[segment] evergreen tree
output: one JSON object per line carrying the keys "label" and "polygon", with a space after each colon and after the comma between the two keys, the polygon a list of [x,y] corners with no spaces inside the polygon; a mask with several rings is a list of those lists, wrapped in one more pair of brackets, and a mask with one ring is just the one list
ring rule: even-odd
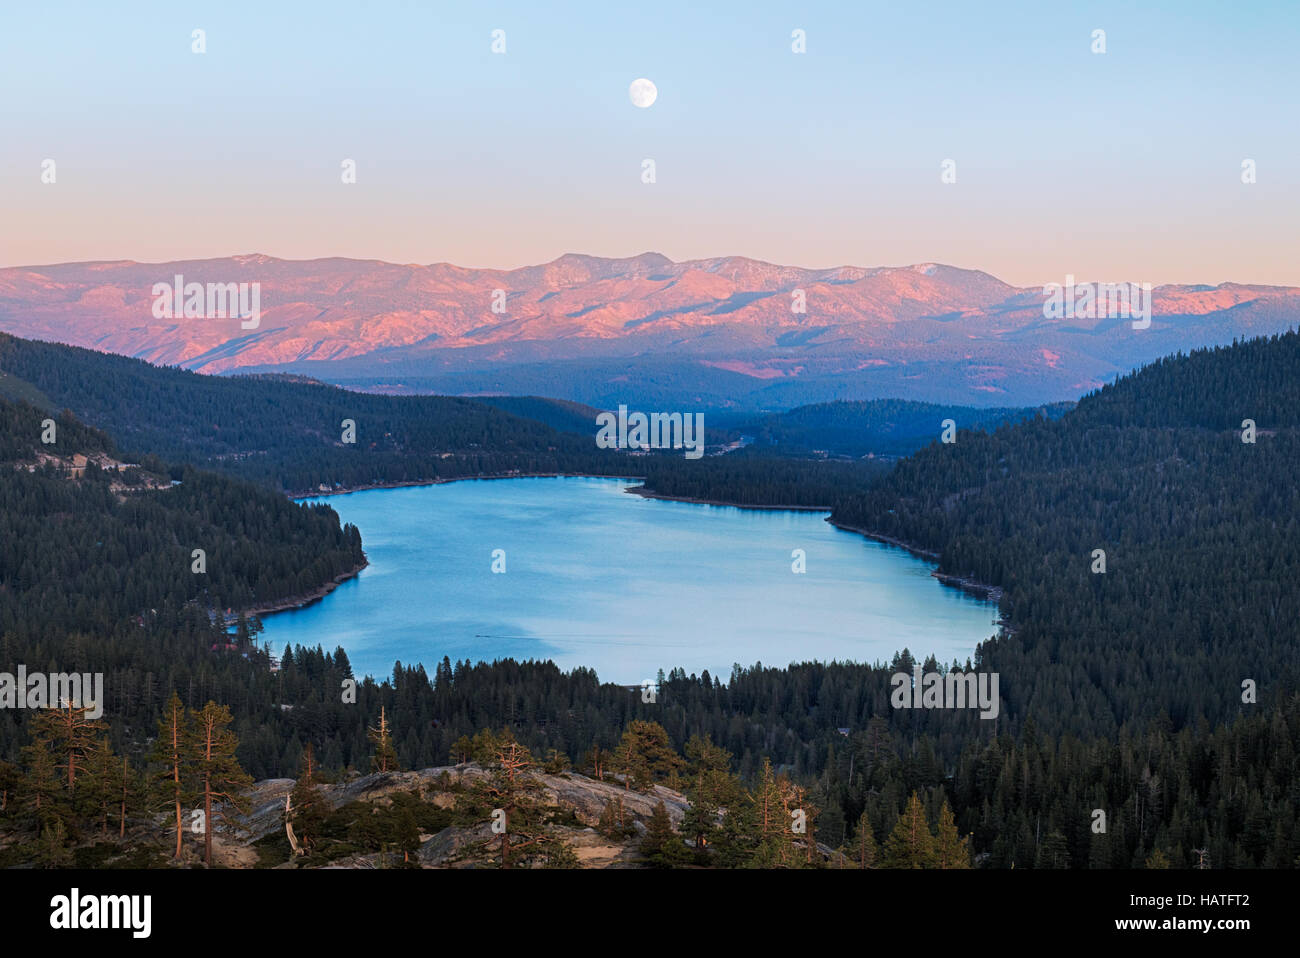
{"label": "evergreen tree", "polygon": [[667,732],[660,724],[641,720],[634,720],[629,723],[615,752],[611,765],[625,776],[625,786],[633,787],[640,791],[647,791],[658,781],[672,778],[685,763],[671,746]]}
{"label": "evergreen tree", "polygon": [[760,781],[750,794],[748,803],[752,809],[754,836],[754,851],[746,865],[750,867],[766,868],[795,866],[801,860],[794,845],[793,821],[789,802],[791,795],[788,781],[774,774],[769,758],[764,757]]}
{"label": "evergreen tree", "polygon": [[371,760],[371,771],[386,772],[397,771],[399,767],[397,753],[392,740],[391,730],[386,719],[385,709],[381,706],[381,717],[378,727],[373,727],[368,730],[369,739],[374,749]]}
{"label": "evergreen tree", "polygon": [[953,815],[946,800],[942,803],[938,816],[935,844],[935,865],[941,869],[968,869],[972,866],[968,838],[959,837]]}
{"label": "evergreen tree", "polygon": [[674,829],[664,801],[660,801],[656,804],[639,847],[642,857],[654,868],[670,868],[679,866],[685,862],[689,854],[680,837]]}
{"label": "evergreen tree", "polygon": [[741,790],[739,782],[730,772],[731,756],[729,752],[713,744],[707,737],[694,736],[686,743],[685,752],[692,776],[686,792],[691,804],[686,813],[681,826],[683,834],[687,835],[699,850],[717,842],[720,832],[720,816],[723,809],[732,807],[739,801]]}
{"label": "evergreen tree", "polygon": [[903,813],[885,843],[882,858],[883,868],[917,869],[934,867],[936,862],[935,842],[927,821],[924,808],[915,790],[908,801]]}
{"label": "evergreen tree", "polygon": [[1169,869],[1171,866],[1168,856],[1161,850],[1157,848],[1153,850],[1151,854],[1145,861],[1145,868],[1150,869]]}
{"label": "evergreen tree", "polygon": [[555,811],[547,807],[539,795],[543,787],[529,774],[535,763],[528,749],[515,740],[509,731],[504,729],[496,739],[495,754],[490,758],[488,776],[474,780],[467,789],[468,825],[490,822],[493,837],[469,848],[469,856],[496,864],[503,869],[536,861],[541,864],[565,868],[574,862],[561,846],[565,845],[550,822]]}
{"label": "evergreen tree", "polygon": [[[120,819],[124,785],[122,763],[113,752],[108,738],[105,734],[97,742],[87,758],[84,768],[83,783],[79,796],[79,803],[86,817],[92,819],[103,838],[108,836],[110,816],[116,813]],[[125,823],[120,821],[119,826]]]}
{"label": "evergreen tree", "polygon": [[217,819],[231,827],[238,827],[232,812],[248,813],[249,806],[244,793],[252,784],[252,779],[241,767],[235,755],[238,744],[237,738],[228,727],[232,720],[228,708],[209,701],[200,711],[191,713],[188,759],[192,766],[203,808],[204,862],[210,867],[212,863],[212,845]]}
{"label": "evergreen tree", "polygon": [[865,810],[857,822],[853,843],[853,852],[859,868],[868,869],[876,867],[878,856],[878,848],[868,816]]}
{"label": "evergreen tree", "polygon": [[583,754],[580,765],[584,772],[588,772],[598,780],[603,781],[605,764],[608,759],[608,754],[606,750],[602,749],[599,743],[594,743],[592,747]]}
{"label": "evergreen tree", "polygon": [[125,838],[127,832],[129,816],[132,811],[137,811],[148,804],[146,793],[147,787],[138,770],[132,767],[127,757],[123,755],[120,773],[117,779],[121,788],[118,804],[118,819],[119,839]]}
{"label": "evergreen tree", "polygon": [[173,813],[175,844],[172,858],[177,859],[181,856],[184,831],[183,807],[191,802],[195,794],[190,773],[186,767],[186,759],[193,749],[190,737],[191,729],[185,710],[174,689],[165,705],[163,715],[158,724],[158,732],[150,757],[159,767],[154,778],[154,791],[160,802]]}
{"label": "evergreen tree", "polygon": [[398,848],[403,854],[403,865],[418,867],[418,859],[413,857],[417,854],[421,846],[420,837],[420,830],[412,809],[406,804],[397,809],[396,818],[396,839]]}
{"label": "evergreen tree", "polygon": [[70,867],[74,861],[74,855],[72,849],[68,847],[68,833],[62,820],[56,819],[41,829],[38,853],[38,860],[44,868],[57,869]]}
{"label": "evergreen tree", "polygon": [[741,868],[751,860],[758,846],[759,828],[756,807],[747,792],[726,809],[714,848],[714,857],[718,865],[725,868]]}
{"label": "evergreen tree", "polygon": [[107,729],[106,723],[87,717],[92,706],[64,701],[56,707],[40,710],[33,714],[29,720],[29,731],[32,739],[46,743],[59,757],[56,767],[64,770],[66,777],[66,787],[69,793],[74,791],[78,774],[84,769],[96,747],[98,734]]}
{"label": "evergreen tree", "polygon": [[1068,869],[1070,864],[1070,858],[1067,838],[1058,830],[1053,829],[1045,837],[1035,858],[1035,867],[1042,869]]}
{"label": "evergreen tree", "polygon": [[309,742],[304,757],[302,773],[288,797],[285,818],[287,827],[291,828],[294,838],[298,844],[299,854],[310,855],[318,848],[330,809],[324,797],[314,783],[313,753]]}
{"label": "evergreen tree", "polygon": [[48,740],[35,739],[23,748],[27,763],[26,772],[20,783],[19,795],[23,809],[36,820],[37,827],[43,831],[56,823],[63,826],[58,834],[66,836],[64,821],[70,814],[65,792],[62,788]]}
{"label": "evergreen tree", "polygon": [[786,804],[793,818],[792,831],[796,824],[803,830],[793,833],[801,846],[805,865],[810,866],[820,863],[816,843],[816,822],[820,809],[811,802],[808,791],[804,786],[789,782],[786,786]]}
{"label": "evergreen tree", "polygon": [[621,841],[630,835],[635,833],[621,797],[616,796],[606,801],[597,825],[597,831],[609,839]]}

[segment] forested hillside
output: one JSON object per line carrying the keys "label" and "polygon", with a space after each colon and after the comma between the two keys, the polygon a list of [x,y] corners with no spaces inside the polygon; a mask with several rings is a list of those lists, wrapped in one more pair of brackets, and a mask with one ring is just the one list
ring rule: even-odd
{"label": "forested hillside", "polygon": [[817,454],[850,457],[907,455],[937,439],[944,420],[951,419],[958,428],[988,430],[1007,422],[1015,422],[1040,415],[1056,419],[1071,407],[1071,402],[1033,408],[987,408],[945,405],[894,399],[865,401],[840,401],[799,407],[735,427],[736,431],[753,436],[758,448],[789,455]]}
{"label": "forested hillside", "polygon": [[[589,440],[566,434],[471,400],[428,396],[399,397],[357,393],[282,377],[227,377],[205,376],[78,348],[28,341],[0,334],[0,368],[40,389],[54,401],[111,434],[124,450],[223,471],[291,492],[315,491],[321,484],[350,487],[512,472],[601,471],[618,464],[622,457],[596,449],[594,420]],[[355,442],[344,442],[345,420],[353,422]]]}
{"label": "forested hillside", "polygon": [[[1166,722],[1111,737],[1046,736],[1031,718],[1014,738],[998,726],[961,710],[899,711],[888,706],[889,675],[914,664],[906,653],[879,667],[805,662],[785,668],[735,668],[726,679],[673,672],[661,679],[656,703],[644,703],[638,691],[602,684],[586,669],[563,673],[549,663],[441,663],[430,677],[420,668],[402,668],[383,686],[364,685],[365,713],[398,716],[394,733],[400,767],[415,768],[459,762],[468,756],[459,739],[504,724],[538,756],[560,755],[588,774],[628,761],[619,745],[628,724],[646,720],[662,726],[670,749],[690,758],[692,738],[702,738],[726,753],[719,771],[738,776],[737,785],[760,789],[766,761],[804,789],[804,806],[812,809],[817,841],[860,850],[864,826],[883,847],[915,790],[921,793],[933,819],[946,801],[979,862],[991,868],[1143,868],[1155,852],[1176,869],[1195,866],[1202,848],[1211,867],[1292,867],[1300,863],[1300,832],[1294,795],[1300,787],[1300,694],[1240,717],[1229,727],[1171,730]],[[300,761],[304,743],[328,741],[329,764],[360,766],[371,747],[354,708],[333,703],[328,693],[350,674],[345,657],[300,648],[281,674],[285,696],[304,704],[292,712],[291,751],[280,758],[286,768]],[[1106,832],[1093,831],[1094,808],[1110,816]],[[694,801],[706,805],[698,789],[686,789]],[[945,668],[931,659],[925,670]],[[344,729],[341,739],[324,731]]]}
{"label": "forested hillside", "polygon": [[838,501],[888,472],[890,464],[882,460],[814,460],[773,456],[751,447],[733,453],[691,461],[668,455],[646,456],[634,460],[635,474],[645,477],[646,489],[656,495],[751,506],[790,506],[830,508]]}
{"label": "forested hillside", "polygon": [[[300,506],[271,491],[235,479],[190,469],[180,470],[180,482],[115,459],[114,443],[106,436],[64,415],[56,420],[52,443],[41,442],[48,413],[31,406],[0,401],[0,664],[7,670],[22,662],[31,668],[105,673],[106,709],[120,719],[113,732],[122,737],[155,706],[166,688],[205,689],[229,702],[244,699],[251,671],[266,671],[266,656],[252,647],[248,627],[227,638],[222,618],[228,608],[238,610],[312,592],[359,567],[364,560],[357,529],[342,525],[328,505]],[[15,755],[23,712],[0,709],[0,754]],[[202,571],[196,572],[195,550],[202,550]]]}
{"label": "forested hillside", "polygon": [[[663,495],[753,504],[830,505],[848,486],[882,470],[872,463],[858,469],[812,462],[737,462],[753,453],[688,460],[677,449],[642,456],[597,448],[594,416],[585,437],[576,432],[579,406],[532,399],[504,402],[510,413],[475,400],[434,396],[390,396],[359,393],[285,376],[208,377],[80,348],[23,340],[0,333],[0,365],[15,393],[42,394],[113,436],[121,447],[144,459],[150,456],[243,477],[289,493],[317,492],[322,484],[330,489],[517,473],[603,474],[646,478],[649,486]],[[355,423],[355,443],[342,442],[344,419]],[[541,420],[576,431],[562,433]]]}
{"label": "forested hillside", "polygon": [[[1003,674],[1003,698],[1014,729],[1031,714],[1045,730],[1114,737],[1125,724],[1170,721],[1174,730],[1243,713],[1242,682],[1254,680],[1261,702],[1298,687],[1300,595],[1294,584],[1300,571],[1300,489],[1293,478],[1300,455],[1300,408],[1295,401],[1300,375],[1300,337],[1288,335],[1171,358],[1086,398],[1059,421],[1032,420],[991,433],[960,432],[954,444],[930,446],[903,462],[878,485],[839,505],[836,518],[940,553],[942,570],[1004,588],[1002,605],[1015,634],[982,646],[983,667]],[[1258,426],[1252,443],[1242,422],[1250,419]]]}
{"label": "forested hillside", "polygon": [[[698,865],[763,864],[746,812],[773,784],[769,763],[810,813],[817,841],[880,862],[930,859],[885,851],[918,792],[926,819],[942,823],[946,803],[977,864],[998,867],[1291,867],[1300,855],[1295,796],[1300,788],[1297,610],[1297,405],[1300,347],[1292,335],[1170,359],[1090,396],[1058,421],[1039,418],[930,445],[869,486],[862,464],[797,462],[742,453],[691,462],[672,456],[620,457],[675,494],[753,502],[835,504],[835,518],[939,552],[944,570],[1002,587],[1008,634],[980,646],[970,667],[1000,674],[1001,713],[991,722],[968,710],[899,710],[891,707],[889,676],[914,664],[906,649],[888,663],[736,667],[727,677],[685,675],[667,662],[654,703],[581,669],[565,674],[550,663],[441,663],[433,674],[399,663],[384,681],[361,680],[354,698],[341,694],[353,676],[345,650],[290,649],[274,673],[249,621],[228,638],[209,613],[321,582],[358,560],[360,542],[327,508],[302,509],[270,490],[146,458],[138,468],[107,468],[119,454],[107,436],[60,416],[58,460],[39,464],[41,409],[1,403],[5,470],[0,563],[1,658],[106,674],[109,743],[140,773],[158,770],[148,751],[170,691],[192,710],[211,700],[228,706],[242,768],[257,778],[300,774],[308,749],[328,775],[376,767],[376,726],[383,726],[383,761],[405,769],[441,765],[468,757],[468,737],[503,726],[545,764],[599,774],[603,768],[675,782],[682,768],[696,827],[718,827]],[[17,791],[2,819],[21,834],[50,836],[51,818],[32,817],[48,739],[28,740],[21,712],[0,711],[0,792]],[[663,727],[653,763],[626,742],[639,721]],[[735,818],[715,819],[721,787],[745,789]],[[190,573],[191,540],[207,550],[208,574]],[[69,792],[68,827],[85,827],[85,812]],[[88,455],[83,475],[71,477],[69,455]],[[1256,443],[1242,442],[1244,418],[1257,421]],[[1105,834],[1090,828],[1097,808],[1110,816]],[[1256,699],[1242,698],[1245,679],[1258,685]]]}
{"label": "forested hillside", "polygon": [[594,434],[596,419],[601,410],[576,402],[533,396],[484,396],[475,397],[477,401],[519,417],[540,422],[558,431],[567,432],[586,437]]}

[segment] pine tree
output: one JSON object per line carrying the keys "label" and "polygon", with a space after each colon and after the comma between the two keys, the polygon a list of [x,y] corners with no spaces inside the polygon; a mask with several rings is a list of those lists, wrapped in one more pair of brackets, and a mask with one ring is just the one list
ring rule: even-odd
{"label": "pine tree", "polygon": [[371,771],[386,772],[397,771],[399,767],[397,753],[392,741],[391,730],[387,722],[385,709],[381,705],[381,718],[378,728],[373,727],[368,730],[369,739],[374,748],[374,752],[371,759]]}
{"label": "pine tree", "polygon": [[1157,848],[1153,850],[1151,854],[1145,861],[1145,867],[1148,869],[1169,869],[1171,866],[1168,856],[1161,850]]}
{"label": "pine tree", "polygon": [[34,740],[46,741],[63,762],[55,767],[65,769],[67,791],[75,791],[77,776],[85,767],[96,746],[98,733],[105,731],[108,727],[105,723],[88,717],[91,706],[64,701],[56,708],[45,709],[34,713],[29,722],[29,733]]}
{"label": "pine tree", "polygon": [[462,735],[452,743],[450,750],[450,757],[453,763],[459,765],[470,761],[473,756],[474,747],[471,738],[467,735]]}
{"label": "pine tree", "polygon": [[185,710],[174,689],[164,707],[164,713],[159,722],[159,729],[150,758],[161,767],[155,776],[154,787],[161,803],[174,812],[175,843],[173,859],[181,858],[184,831],[183,806],[193,800],[194,792],[186,765],[186,758],[191,749],[190,729]]}
{"label": "pine tree", "polygon": [[923,806],[917,793],[914,791],[896,825],[886,842],[883,850],[882,867],[912,869],[935,867],[936,855],[933,837],[928,824]]}
{"label": "pine tree", "polygon": [[70,868],[74,861],[74,853],[68,846],[68,833],[62,820],[57,819],[42,828],[38,845],[38,860],[43,867],[50,869]]}
{"label": "pine tree", "polygon": [[304,751],[303,766],[299,778],[289,796],[285,816],[287,830],[291,830],[294,839],[298,844],[299,854],[310,855],[318,846],[324,824],[328,816],[328,806],[313,780],[315,772],[313,747],[309,741]]}
{"label": "pine tree", "polygon": [[945,799],[941,806],[938,816],[935,845],[936,867],[943,869],[971,869],[971,858],[968,838],[959,837],[953,815]]}
{"label": "pine tree", "polygon": [[759,832],[756,809],[748,792],[743,794],[726,808],[714,847],[714,857],[718,865],[725,868],[742,868],[753,856],[758,844],[757,836]]}
{"label": "pine tree", "polygon": [[636,831],[629,826],[628,816],[621,797],[617,796],[607,800],[598,821],[597,829],[599,833],[612,840],[621,840]]}
{"label": "pine tree", "polygon": [[117,757],[113,752],[107,735],[103,735],[88,757],[84,770],[81,793],[82,806],[89,817],[93,816],[103,837],[107,837],[110,815],[118,811],[122,798],[123,784],[122,780],[123,768]]}
{"label": "pine tree", "polygon": [[304,748],[302,768],[300,777],[308,787],[314,786],[315,765],[315,761],[313,744],[309,741]]}
{"label": "pine tree", "polygon": [[683,864],[689,854],[680,837],[674,829],[664,802],[660,800],[655,807],[639,847],[641,854],[651,866],[659,868],[672,868]]}
{"label": "pine tree", "polygon": [[1068,869],[1070,865],[1070,858],[1067,838],[1058,830],[1053,829],[1044,838],[1035,857],[1034,864],[1036,868],[1045,869]]}
{"label": "pine tree", "polygon": [[853,842],[854,855],[860,869],[868,869],[876,867],[879,851],[867,813],[865,810],[858,820]]}
{"label": "pine tree", "polygon": [[773,771],[770,759],[764,756],[760,780],[755,790],[750,793],[750,801],[754,808],[759,843],[775,837],[785,835],[789,826],[789,816],[785,801],[785,793]]}
{"label": "pine tree", "polygon": [[514,740],[513,734],[507,729],[503,728],[499,733],[490,728],[484,728],[475,733],[473,737],[469,740],[468,759],[486,767],[492,765],[497,762],[499,750],[505,744]]}
{"label": "pine tree", "polygon": [[634,720],[629,723],[614,754],[611,766],[625,776],[625,787],[633,787],[640,791],[648,791],[657,781],[673,777],[685,763],[671,747],[667,731],[660,724],[641,720]]}
{"label": "pine tree", "polygon": [[191,713],[188,757],[191,761],[204,811],[204,861],[209,867],[212,862],[212,843],[216,825],[216,816],[228,826],[237,826],[231,810],[248,814],[249,808],[244,792],[252,783],[252,779],[240,766],[235,754],[239,741],[229,728],[232,718],[228,708],[209,701],[200,711]]}
{"label": "pine tree", "polygon": [[793,866],[798,860],[793,842],[792,819],[789,801],[791,794],[789,783],[774,773],[769,759],[765,757],[760,778],[756,787],[748,796],[753,815],[754,843],[753,855],[745,865],[764,868]]}
{"label": "pine tree", "polygon": [[412,856],[418,853],[421,844],[420,839],[420,830],[411,807],[404,805],[397,810],[395,823],[396,831],[396,844],[403,854],[403,866],[418,866],[418,860],[413,860]]}
{"label": "pine tree", "polygon": [[543,770],[548,774],[557,775],[562,773],[569,769],[569,761],[567,755],[558,749],[554,748],[550,748],[547,752],[547,756],[542,765]]}
{"label": "pine tree", "polygon": [[576,869],[581,867],[581,863],[571,845],[563,840],[556,839],[548,841],[541,846],[540,861],[541,867],[545,869]]}
{"label": "pine tree", "polygon": [[528,749],[516,741],[507,729],[498,736],[495,753],[488,763],[490,770],[488,777],[475,780],[467,790],[468,824],[477,824],[486,819],[492,822],[493,837],[468,849],[469,856],[494,862],[503,869],[534,861],[559,867],[571,864],[571,860],[558,846],[564,844],[550,825],[552,814],[539,797],[542,787],[528,773],[536,765]]}
{"label": "pine tree", "polygon": [[697,849],[703,849],[717,841],[720,833],[719,818],[722,809],[732,807],[739,801],[741,789],[738,781],[730,772],[731,755],[728,751],[712,744],[709,739],[693,736],[686,744],[685,751],[694,778],[687,788],[687,795],[691,803],[681,824],[682,833],[690,837]]}
{"label": "pine tree", "polygon": [[847,838],[847,828],[842,807],[836,794],[823,786],[815,793],[818,800],[825,803],[817,819],[816,839],[819,843],[836,848],[843,848]]}
{"label": "pine tree", "polygon": [[141,795],[142,786],[138,772],[132,768],[126,756],[123,756],[120,776],[121,792],[118,806],[119,812],[119,839],[124,838],[126,834],[129,808],[133,806],[138,807]]}
{"label": "pine tree", "polygon": [[20,782],[19,797],[24,810],[34,816],[39,827],[46,828],[57,822],[61,824],[70,813],[67,805],[65,792],[60,783],[54,758],[48,740],[34,740],[22,749],[27,762],[26,774]]}
{"label": "pine tree", "polygon": [[583,756],[580,765],[583,770],[590,769],[593,776],[598,780],[603,781],[605,766],[608,755],[606,751],[596,742]]}
{"label": "pine tree", "polygon": [[816,844],[816,819],[821,810],[810,801],[809,792],[804,786],[789,783],[786,787],[786,806],[792,817],[798,815],[802,826],[801,843],[806,866],[813,866],[818,855]]}
{"label": "pine tree", "polygon": [[867,773],[869,777],[880,765],[882,758],[888,758],[892,753],[891,737],[889,723],[879,716],[875,716],[869,721],[866,732],[866,747],[869,756]]}

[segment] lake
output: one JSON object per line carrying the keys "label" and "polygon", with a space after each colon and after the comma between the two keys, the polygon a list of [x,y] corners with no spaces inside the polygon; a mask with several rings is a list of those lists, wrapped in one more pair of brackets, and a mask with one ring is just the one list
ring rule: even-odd
{"label": "lake", "polygon": [[[969,658],[976,643],[996,633],[997,605],[939,583],[929,574],[934,566],[906,552],[830,526],[822,512],[746,509],[655,500],[623,492],[636,481],[587,478],[519,478],[364,491],[306,501],[325,502],[360,529],[370,566],[314,605],[264,616],[265,639],[278,654],[286,644],[345,648],[357,675],[389,676],[394,662],[423,663],[431,675],[440,660],[551,659],[563,668],[592,667],[602,680],[634,685],[675,667],[728,679],[733,663],[783,666],[804,660],[886,662],[906,646],[920,659],[933,652],[942,664]],[[806,573],[791,571],[796,548],[805,553]],[[492,572],[495,549],[504,552],[504,572]]]}

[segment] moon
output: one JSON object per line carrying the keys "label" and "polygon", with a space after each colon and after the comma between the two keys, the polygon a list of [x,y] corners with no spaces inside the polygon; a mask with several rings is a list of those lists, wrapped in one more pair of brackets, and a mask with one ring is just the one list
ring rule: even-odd
{"label": "moon", "polygon": [[640,108],[648,108],[657,100],[657,88],[653,82],[645,78],[638,78],[629,85],[629,98],[634,105]]}

